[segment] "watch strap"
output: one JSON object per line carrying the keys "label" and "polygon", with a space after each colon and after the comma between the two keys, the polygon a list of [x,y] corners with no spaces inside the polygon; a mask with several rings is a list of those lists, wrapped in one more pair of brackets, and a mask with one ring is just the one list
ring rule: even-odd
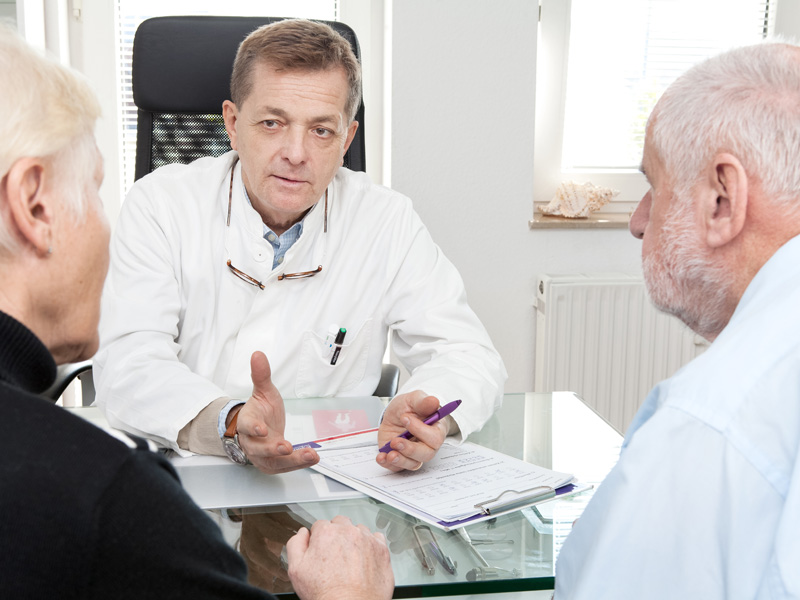
{"label": "watch strap", "polygon": [[237,431],[238,419],[239,413],[241,409],[238,409],[233,416],[227,428],[223,437],[232,438],[236,435]]}

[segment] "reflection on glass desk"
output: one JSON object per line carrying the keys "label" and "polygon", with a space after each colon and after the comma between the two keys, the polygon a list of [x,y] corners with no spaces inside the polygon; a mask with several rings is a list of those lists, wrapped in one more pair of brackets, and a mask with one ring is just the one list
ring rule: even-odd
{"label": "reflection on glass desk", "polygon": [[[187,493],[217,521],[228,541],[241,552],[247,563],[251,582],[282,597],[294,597],[281,554],[285,543],[300,526],[310,527],[316,519],[329,519],[342,513],[354,522],[385,533],[389,543],[396,582],[395,598],[402,598],[553,589],[555,559],[576,518],[580,516],[594,489],[565,499],[555,500],[464,528],[462,532],[446,532],[432,528],[440,550],[457,565],[453,574],[430,552],[428,530],[417,530],[420,540],[414,535],[416,520],[399,511],[369,498],[308,469],[288,474],[267,476],[250,467],[240,467],[218,457],[173,458]],[[598,485],[618,459],[622,437],[572,393],[535,394],[506,394],[502,409],[470,440],[507,454],[554,470],[572,473],[582,482]],[[293,422],[307,425],[321,412],[365,419],[374,427],[385,404],[376,398],[341,399],[287,400],[287,412],[292,414]],[[424,568],[420,542],[425,546],[434,570]],[[287,439],[294,443],[302,441],[300,432],[287,427]]]}

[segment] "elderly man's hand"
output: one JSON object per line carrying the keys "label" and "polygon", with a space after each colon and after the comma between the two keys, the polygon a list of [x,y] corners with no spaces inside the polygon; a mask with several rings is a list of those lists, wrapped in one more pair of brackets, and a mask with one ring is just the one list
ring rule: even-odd
{"label": "elderly man's hand", "polygon": [[[379,465],[394,471],[419,469],[423,463],[432,459],[448,434],[450,416],[431,425],[424,424],[423,420],[435,412],[440,406],[439,400],[433,396],[427,396],[421,391],[413,391],[395,397],[390,403],[385,412],[378,433],[378,444],[380,448],[389,441],[392,449],[389,453],[379,453],[376,460]],[[414,436],[410,441],[399,437],[406,429]]]}
{"label": "elderly man's hand", "polygon": [[251,358],[251,375],[254,387],[252,396],[239,411],[238,422],[239,443],[250,461],[261,471],[270,474],[286,472],[311,466],[319,461],[319,457],[313,449],[304,448],[293,452],[292,444],[284,439],[285,421],[285,409],[282,397],[271,380],[271,369],[266,356],[261,352],[254,352]]}
{"label": "elderly man's hand", "polygon": [[394,587],[394,578],[391,566],[389,551],[383,534],[370,532],[364,525],[354,526],[347,517],[338,516],[329,521],[319,520],[309,529],[303,528],[287,542],[287,552],[289,567],[289,575],[296,593],[304,600],[325,600],[346,598],[350,600],[378,600],[391,598]]}

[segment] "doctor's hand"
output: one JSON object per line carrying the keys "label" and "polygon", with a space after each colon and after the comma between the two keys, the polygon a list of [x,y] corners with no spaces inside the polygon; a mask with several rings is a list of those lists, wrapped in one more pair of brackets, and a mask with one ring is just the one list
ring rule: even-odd
{"label": "doctor's hand", "polygon": [[[431,425],[425,425],[422,421],[435,412],[440,406],[439,400],[433,396],[426,396],[424,392],[418,390],[396,396],[388,405],[378,432],[378,442],[379,448],[390,441],[392,450],[388,453],[379,453],[376,459],[377,464],[393,471],[416,470],[425,462],[432,460],[448,433],[452,420],[449,416]],[[412,440],[407,440],[396,437],[407,430],[413,435]]]}
{"label": "doctor's hand", "polygon": [[[251,377],[254,385],[252,395],[239,411],[237,428],[239,436],[239,443],[250,461],[262,472],[270,474],[281,473],[308,467],[318,462],[319,457],[315,451],[305,448],[293,452],[292,444],[284,439],[285,421],[285,409],[283,399],[271,380],[271,370],[266,355],[261,352],[254,352],[251,358]],[[235,414],[232,409],[229,419]]]}

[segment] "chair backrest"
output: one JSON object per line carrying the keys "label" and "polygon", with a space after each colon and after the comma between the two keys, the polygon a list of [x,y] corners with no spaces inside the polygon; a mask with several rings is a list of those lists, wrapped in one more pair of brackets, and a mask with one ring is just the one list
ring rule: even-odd
{"label": "chair backrest", "polygon": [[[95,399],[95,391],[91,359],[80,363],[71,363],[59,366],[56,380],[52,386],[40,395],[55,402],[64,394],[68,386],[77,378],[81,383],[81,397],[78,406],[91,406]],[[399,367],[393,364],[385,363],[382,367],[381,377],[373,395],[376,396],[393,398],[396,394],[399,386],[400,372]]]}
{"label": "chair backrest", "polygon": [[76,363],[69,363],[58,366],[56,379],[52,385],[45,391],[40,394],[44,397],[57,402],[65,392],[70,384],[77,378],[81,380],[81,397],[79,405],[88,406],[93,403],[95,395],[95,391],[92,373],[92,360],[88,360]]}
{"label": "chair backrest", "polygon": [[376,389],[373,393],[373,396],[393,398],[396,394],[399,386],[400,374],[400,368],[396,365],[388,363],[384,363],[382,366],[381,378]]}
{"label": "chair backrest", "polygon": [[[132,58],[132,82],[134,102],[138,109],[135,180],[161,166],[172,163],[187,163],[204,156],[220,156],[231,149],[222,118],[222,102],[230,97],[230,79],[234,58],[241,41],[256,28],[282,19],[270,17],[176,16],[151,18],[142,22],[135,34]],[[360,127],[344,159],[344,166],[354,170],[365,171],[364,105],[361,101],[356,117]],[[353,29],[339,22],[326,22],[349,41],[360,61],[359,45]]]}

